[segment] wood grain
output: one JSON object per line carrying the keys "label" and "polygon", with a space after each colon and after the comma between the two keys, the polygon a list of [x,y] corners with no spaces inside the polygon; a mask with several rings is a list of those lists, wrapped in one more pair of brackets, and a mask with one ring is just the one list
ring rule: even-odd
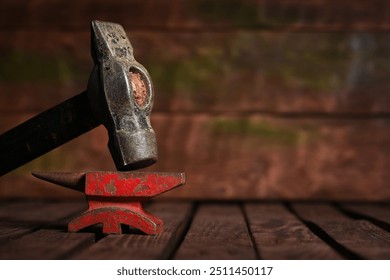
{"label": "wood grain", "polygon": [[373,259],[390,259],[390,233],[382,229],[367,221],[350,219],[332,207],[326,204],[295,203],[297,204],[293,204],[293,208],[302,219],[308,222],[313,223],[325,231],[328,236],[329,236],[339,244],[343,246],[348,250],[355,253],[362,258]]}
{"label": "wood grain", "polygon": [[308,229],[305,225],[294,216],[280,203],[245,203],[245,211],[249,222],[251,233],[260,255],[264,259],[340,259],[343,257]]}
{"label": "wood grain", "polygon": [[0,206],[0,243],[7,242],[25,235],[44,227],[48,224],[72,215],[82,210],[87,206],[83,203],[58,203],[58,205],[51,203],[53,202],[31,201],[19,201],[17,202],[10,202]]}
{"label": "wood grain", "polygon": [[164,203],[153,204],[147,209],[152,213],[163,219],[164,223],[164,231],[156,236],[148,236],[143,234],[137,233],[117,235],[110,235],[105,237],[92,246],[84,250],[80,250],[71,257],[73,259],[145,259],[164,259],[169,258],[175,249],[178,243],[182,238],[184,234],[191,215],[191,203],[172,203],[168,202]]}
{"label": "wood grain", "polygon": [[289,209],[277,202],[251,202],[244,204],[242,209],[237,203],[200,203],[194,214],[191,203],[183,202],[153,202],[147,208],[165,220],[165,231],[157,236],[147,236],[134,231],[119,235],[100,235],[98,227],[90,228],[78,233],[67,233],[66,228],[67,219],[59,220],[69,216],[70,212],[79,211],[85,207],[85,203],[77,202],[9,201],[0,205],[0,259],[170,259],[252,259],[257,257],[265,259],[337,259],[341,258],[390,259],[390,232],[379,227],[364,219],[365,216],[387,224],[389,207],[385,204],[347,203],[342,204],[344,211],[353,211],[356,215],[346,216],[336,208],[326,203],[290,203]]}
{"label": "wood grain", "polygon": [[[0,252],[0,259],[62,259],[67,257],[72,250],[80,250],[82,247],[93,243],[95,239],[95,234],[91,233],[77,233],[73,234],[67,232],[67,220],[69,219],[58,221],[60,219],[69,216],[69,209],[73,207],[72,212],[73,214],[77,210],[79,211],[86,206],[79,203],[80,202],[74,203],[61,202],[57,203],[51,203],[49,207],[40,209],[34,216],[39,216],[46,217],[46,225],[40,229],[37,229],[16,239],[3,244],[2,244]],[[36,222],[34,220],[30,220],[31,224],[36,226]],[[32,208],[26,208],[33,212],[34,212]],[[67,215],[64,215],[64,211],[68,211]],[[51,216],[52,220],[49,219]]]}
{"label": "wood grain", "polygon": [[170,30],[181,29],[197,31],[206,29],[211,30],[250,28],[279,31],[279,30],[306,31],[338,31],[343,30],[366,31],[389,31],[388,4],[385,0],[361,1],[344,0],[335,2],[283,0],[265,0],[261,1],[239,0],[217,3],[202,0],[159,2],[147,0],[140,0],[122,1],[116,0],[108,2],[101,0],[88,0],[80,1],[71,5],[65,0],[55,0],[45,3],[38,0],[31,1],[28,5],[23,5],[23,1],[4,0],[1,5],[0,26],[10,29],[21,28],[49,29],[53,28],[72,29],[83,28],[85,22],[92,19],[109,20],[116,19],[121,21],[126,27]]}
{"label": "wood grain", "polygon": [[[390,74],[386,62],[390,57],[390,51],[387,45],[390,35],[386,33],[365,34],[343,33],[267,33],[254,31],[209,33],[151,32],[126,30],[134,48],[134,55],[148,70],[151,75],[155,89],[154,112],[236,112],[249,113],[260,112],[286,115],[315,114],[334,114],[344,116],[389,115],[390,83],[387,78]],[[89,26],[84,32],[56,31],[0,31],[0,67],[0,110],[5,114],[42,111],[85,90],[93,63],[90,53]]]}
{"label": "wood grain", "polygon": [[176,254],[174,259],[254,259],[256,256],[248,231],[243,214],[238,205],[230,204],[200,204],[190,228],[186,236]]}
{"label": "wood grain", "polygon": [[[385,120],[291,119],[265,117],[259,114],[248,117],[238,117],[226,115],[214,117],[203,115],[181,117],[179,124],[188,123],[188,128],[179,130],[184,144],[172,145],[171,140],[177,133],[172,135],[159,143],[159,151],[163,151],[165,157],[161,159],[164,169],[171,170],[184,170],[188,175],[188,186],[168,195],[201,199],[251,199],[255,198],[278,199],[306,199],[355,200],[359,199],[372,200],[385,200],[390,198],[390,189],[388,188],[390,157],[384,156],[390,153],[388,145],[390,138],[389,121]],[[175,125],[176,118],[156,114],[152,119],[158,137],[165,124]],[[154,167],[156,171],[161,168],[158,162]],[[190,138],[192,146],[185,145]],[[367,190],[367,184],[372,187]]]}
{"label": "wood grain", "polygon": [[390,209],[389,205],[384,205],[368,203],[341,203],[341,209],[346,210],[357,218],[365,219],[363,218],[373,219],[378,222],[382,224],[386,229],[390,230]]}

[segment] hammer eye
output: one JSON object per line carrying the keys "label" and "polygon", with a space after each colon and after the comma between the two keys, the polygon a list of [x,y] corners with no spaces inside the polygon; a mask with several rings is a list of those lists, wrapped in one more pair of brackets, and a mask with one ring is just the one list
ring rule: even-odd
{"label": "hammer eye", "polygon": [[132,91],[134,99],[136,103],[139,107],[144,107],[148,102],[149,96],[149,92],[148,88],[144,75],[143,75],[138,71],[134,68],[130,68],[129,75],[129,79],[131,83]]}

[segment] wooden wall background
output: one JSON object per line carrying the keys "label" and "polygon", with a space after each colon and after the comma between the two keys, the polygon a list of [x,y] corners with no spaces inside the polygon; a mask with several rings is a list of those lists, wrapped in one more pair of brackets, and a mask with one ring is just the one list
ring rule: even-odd
{"label": "wooden wall background", "polygon": [[[187,186],[163,195],[167,198],[213,199],[323,199],[346,200],[390,200],[390,2],[383,0],[360,1],[356,0],[221,0],[163,1],[137,0],[121,1],[85,0],[73,2],[58,0],[34,0],[26,1],[2,0],[0,4],[0,133],[84,90],[91,68],[89,22],[94,19],[113,21],[123,25],[134,47],[136,57],[149,71],[155,84],[155,103],[152,120],[159,146],[159,162],[146,170],[165,171],[186,171]],[[68,198],[81,195],[34,179],[29,173],[33,170],[78,171],[115,169],[106,146],[107,138],[104,128],[100,127],[0,178],[0,197]]]}

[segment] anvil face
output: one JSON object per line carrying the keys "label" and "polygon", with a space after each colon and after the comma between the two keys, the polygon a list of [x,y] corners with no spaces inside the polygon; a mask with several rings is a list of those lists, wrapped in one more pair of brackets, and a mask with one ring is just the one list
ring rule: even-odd
{"label": "anvil face", "polygon": [[133,198],[137,197],[144,198],[155,196],[184,184],[185,180],[184,173],[165,173],[131,172],[87,172],[86,177],[85,194],[88,196],[96,196],[117,198],[122,197]]}

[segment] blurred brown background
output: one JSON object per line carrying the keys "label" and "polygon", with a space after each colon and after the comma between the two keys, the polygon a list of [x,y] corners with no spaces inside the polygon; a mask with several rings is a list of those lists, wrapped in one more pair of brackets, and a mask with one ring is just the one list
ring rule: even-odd
{"label": "blurred brown background", "polygon": [[[345,200],[390,200],[390,2],[383,0],[360,1],[344,0],[333,1],[317,0],[190,0],[161,1],[141,0],[83,0],[72,2],[60,0],[36,0],[26,1],[2,0],[0,4],[0,134],[35,115],[84,90],[93,64],[90,54],[90,21],[94,19],[117,22],[123,25],[134,48],[136,59],[150,71],[155,87],[155,103],[151,121],[158,137],[159,162],[146,170],[174,172],[185,171],[187,175],[187,186],[163,195],[168,198],[215,199],[322,199]],[[104,128],[100,127],[0,178],[0,197],[70,198],[82,195],[32,178],[30,171],[75,171],[115,169],[107,147],[107,136]]]}

